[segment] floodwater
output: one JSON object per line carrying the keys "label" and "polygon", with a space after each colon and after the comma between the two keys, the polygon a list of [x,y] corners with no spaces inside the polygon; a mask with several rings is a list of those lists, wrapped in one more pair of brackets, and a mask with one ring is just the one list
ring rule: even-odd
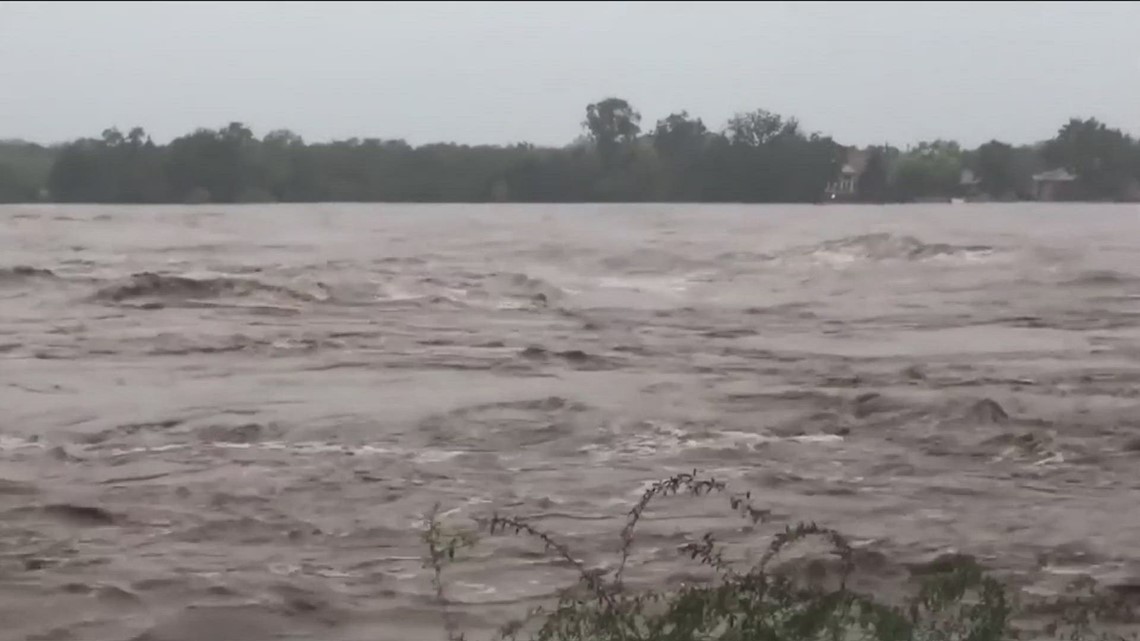
{"label": "floodwater", "polygon": [[[768,519],[749,533],[719,499],[670,498],[648,512],[632,556],[630,581],[663,585],[699,575],[676,548],[708,530],[741,545],[804,518],[841,529],[859,548],[861,581],[882,587],[907,578],[908,567],[950,552],[973,553],[1028,594],[1060,594],[1082,574],[1123,595],[1140,591],[1140,209],[1132,206],[1066,205],[867,207],[314,205],[223,207],[3,207],[0,217],[0,639],[93,641],[233,639],[411,640],[442,638],[440,615],[420,560],[422,516],[438,502],[448,524],[463,526],[496,510],[522,516],[560,536],[591,565],[612,564],[624,513],[650,481],[695,468],[751,492]],[[476,638],[574,579],[524,538],[486,537],[447,574],[456,616]]]}

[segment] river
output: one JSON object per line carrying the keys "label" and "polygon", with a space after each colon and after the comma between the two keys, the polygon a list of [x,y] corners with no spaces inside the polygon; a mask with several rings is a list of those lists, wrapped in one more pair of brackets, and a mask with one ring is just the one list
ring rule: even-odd
{"label": "river", "polygon": [[[1078,574],[1124,592],[1140,590],[1140,207],[1022,204],[867,207],[830,206],[542,205],[5,206],[0,214],[0,639],[186,641],[199,639],[376,641],[443,638],[419,538],[424,514],[438,502],[447,522],[461,526],[495,510],[525,516],[562,537],[592,565],[612,561],[625,513],[650,481],[695,468],[751,492],[768,519],[751,533],[718,500],[668,499],[647,514],[632,554],[630,581],[675,584],[695,572],[676,547],[707,530],[740,543],[805,518],[843,530],[860,551],[862,582],[885,590],[913,565],[953,551],[974,554],[1030,594],[1061,594]],[[486,536],[447,576],[460,622],[477,636],[574,579],[526,539]]]}

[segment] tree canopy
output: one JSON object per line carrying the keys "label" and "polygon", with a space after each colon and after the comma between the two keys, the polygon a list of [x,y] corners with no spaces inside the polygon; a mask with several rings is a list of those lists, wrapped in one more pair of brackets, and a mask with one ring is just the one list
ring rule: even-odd
{"label": "tree canopy", "polygon": [[1140,199],[1140,142],[1094,119],[1070,119],[1051,140],[1038,145],[1015,146],[994,139],[970,151],[951,140],[932,140],[901,149],[885,145],[859,150],[844,146],[826,135],[805,130],[797,119],[761,109],[737,113],[715,130],[686,111],[674,112],[643,132],[640,112],[626,99],[610,96],[585,106],[581,139],[560,149],[527,144],[474,146],[446,143],[412,146],[401,140],[357,139],[310,143],[294,132],[276,129],[259,138],[247,125],[234,121],[216,129],[199,129],[164,144],[156,144],[142,127],[106,129],[98,136],[49,147],[18,141],[0,141],[0,202],[197,203],[354,201],[359,202],[606,202],[657,201],[768,203],[780,202],[816,202],[829,197],[842,169],[858,154],[862,159],[851,201],[902,202],[970,195],[1004,200],[1035,197],[1033,175],[1048,169],[1064,169],[1076,177],[1077,196],[1091,200]]}

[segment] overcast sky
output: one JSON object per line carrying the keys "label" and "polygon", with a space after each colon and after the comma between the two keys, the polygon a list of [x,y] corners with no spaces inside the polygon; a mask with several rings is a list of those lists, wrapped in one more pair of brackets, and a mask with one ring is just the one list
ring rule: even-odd
{"label": "overcast sky", "polygon": [[1093,116],[1140,135],[1140,3],[583,3],[160,3],[0,3],[0,138],[19,137],[46,143],[97,134],[106,127],[142,125],[161,142],[199,127],[243,121],[260,135],[274,128],[290,128],[312,141],[354,137],[403,138],[414,144],[432,142],[565,144],[578,135],[586,103],[611,95],[627,98],[642,112],[644,129],[672,111],[686,110],[718,129],[733,112],[761,108],[796,117],[809,129],[829,133],[845,144],[906,143],[943,136],[973,145],[995,137],[1020,144],[1050,137],[1070,115]]}

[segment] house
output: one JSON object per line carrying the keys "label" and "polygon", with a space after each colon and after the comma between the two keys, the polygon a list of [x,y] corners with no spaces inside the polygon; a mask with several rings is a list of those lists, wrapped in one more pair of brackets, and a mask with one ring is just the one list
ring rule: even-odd
{"label": "house", "polygon": [[962,169],[960,173],[959,190],[962,196],[972,199],[976,199],[982,196],[981,181],[971,169]]}
{"label": "house", "polygon": [[1077,197],[1077,191],[1078,185],[1076,177],[1063,168],[1059,168],[1033,175],[1034,191],[1035,200],[1046,201],[1052,201],[1071,200]]}
{"label": "house", "polygon": [[1140,179],[1132,178],[1127,181],[1122,190],[1121,200],[1124,202],[1140,202]]}
{"label": "house", "polygon": [[870,155],[869,151],[852,147],[845,150],[846,155],[844,163],[841,168],[837,179],[826,187],[825,195],[830,200],[853,200],[857,197],[859,179],[866,167]]}

